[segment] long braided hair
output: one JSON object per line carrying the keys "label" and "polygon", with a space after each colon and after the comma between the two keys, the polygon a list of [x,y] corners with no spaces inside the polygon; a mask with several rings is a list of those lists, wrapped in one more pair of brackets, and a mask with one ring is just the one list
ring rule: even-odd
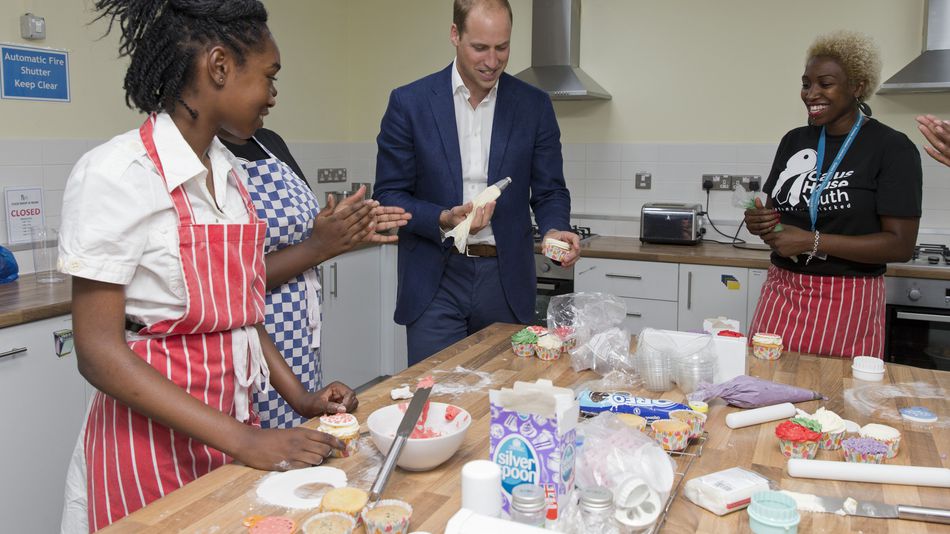
{"label": "long braided hair", "polygon": [[126,104],[147,113],[174,110],[177,104],[182,104],[194,119],[199,115],[181,99],[182,90],[193,80],[195,55],[210,45],[222,44],[233,52],[239,65],[244,63],[247,51],[261,49],[268,34],[266,9],[259,0],[95,0],[94,9],[101,13],[93,20],[108,19],[107,36],[117,19],[121,30],[119,57],[130,56],[130,63],[123,84],[126,95]]}

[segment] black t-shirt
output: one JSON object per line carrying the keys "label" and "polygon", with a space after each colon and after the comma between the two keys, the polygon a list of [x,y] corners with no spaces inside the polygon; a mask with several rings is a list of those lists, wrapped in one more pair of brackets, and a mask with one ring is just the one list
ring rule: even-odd
{"label": "black t-shirt", "polygon": [[[821,234],[862,235],[881,232],[880,216],[921,217],[922,173],[920,155],[915,145],[903,134],[873,119],[868,119],[862,126],[831,180],[821,194],[816,226]],[[771,172],[763,188],[780,214],[782,224],[795,226],[811,231],[811,221],[808,209],[811,193],[817,185],[815,170],[820,127],[807,126],[792,130],[784,136],[778,148]],[[875,276],[885,273],[886,265],[861,263],[831,256],[824,260],[814,259],[805,267],[803,255],[797,263],[774,252],[770,258],[774,265],[796,272],[819,275]],[[829,169],[847,135],[826,135],[826,149],[823,161],[823,172]]]}
{"label": "black t-shirt", "polygon": [[[309,185],[302,171],[290,152],[284,141],[276,132],[262,128],[255,132],[254,137],[279,159],[290,166],[300,179]],[[266,159],[270,156],[256,143],[252,140],[248,140],[244,145],[238,145],[219,138],[226,148],[238,157],[250,161],[256,161]]]}

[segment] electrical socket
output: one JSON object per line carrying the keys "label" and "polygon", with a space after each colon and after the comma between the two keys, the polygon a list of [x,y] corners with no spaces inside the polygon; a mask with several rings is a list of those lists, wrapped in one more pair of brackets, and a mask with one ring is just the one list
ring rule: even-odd
{"label": "electrical socket", "polygon": [[641,172],[635,173],[635,188],[647,190],[651,189],[652,183],[652,177],[651,173]]}
{"label": "electrical socket", "polygon": [[733,190],[733,181],[731,176],[726,174],[702,174],[701,187],[709,180],[712,184],[711,191],[729,191]]}
{"label": "electrical socket", "polygon": [[326,183],[347,182],[347,168],[319,168],[317,174],[317,183]]}
{"label": "electrical socket", "polygon": [[741,187],[747,191],[759,191],[761,188],[761,175],[737,175],[732,177],[733,181],[733,189],[736,187]]}

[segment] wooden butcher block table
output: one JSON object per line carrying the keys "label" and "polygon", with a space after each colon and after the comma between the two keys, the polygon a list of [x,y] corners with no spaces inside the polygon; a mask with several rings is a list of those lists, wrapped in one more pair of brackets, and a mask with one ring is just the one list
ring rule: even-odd
{"label": "wooden butcher block table", "polygon": [[[438,383],[463,383],[461,394],[432,396],[433,400],[455,403],[469,411],[474,420],[459,451],[440,467],[424,473],[395,470],[383,497],[407,500],[414,508],[410,531],[443,532],[446,522],[460,508],[460,470],[467,461],[488,458],[489,390],[510,386],[516,381],[552,380],[556,385],[569,387],[596,377],[592,372],[574,373],[567,358],[552,362],[515,358],[508,339],[520,326],[497,323],[362,393],[356,414],[362,423],[376,409],[391,403],[390,390],[432,373]],[[769,362],[749,357],[750,375],[820,391],[829,399],[797,404],[810,413],[822,405],[860,424],[875,422],[896,426],[903,434],[899,455],[890,464],[948,467],[950,448],[950,404],[945,397],[950,388],[950,373],[888,364],[884,383],[852,381],[849,361],[786,353],[779,361]],[[908,486],[852,483],[790,478],[773,432],[777,422],[733,430],[725,426],[725,415],[737,410],[713,400],[706,429],[709,434],[701,456],[693,462],[686,479],[735,466],[752,469],[778,482],[783,490],[934,507],[950,507],[950,490]],[[108,534],[174,532],[246,532],[241,519],[253,514],[289,516],[301,523],[314,512],[289,510],[263,503],[255,494],[257,482],[268,473],[241,466],[228,464],[100,531]],[[948,526],[907,521],[853,518],[803,512],[798,532],[949,532]],[[750,532],[745,510],[719,517],[687,501],[680,491],[671,508],[662,532]],[[362,451],[352,458],[330,460],[325,464],[346,470],[350,483],[368,490],[383,459],[367,437],[361,438]],[[924,405],[940,417],[939,423],[916,427],[904,426],[897,417],[897,407]],[[642,396],[684,400],[676,389],[661,395],[634,391]],[[839,451],[819,451],[817,459],[840,460]],[[471,370],[488,373],[480,377]],[[315,428],[316,420],[306,424]]]}

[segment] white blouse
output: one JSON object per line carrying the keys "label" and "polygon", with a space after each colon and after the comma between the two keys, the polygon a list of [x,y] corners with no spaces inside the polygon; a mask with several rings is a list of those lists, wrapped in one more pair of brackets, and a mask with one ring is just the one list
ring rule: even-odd
{"label": "white blouse", "polygon": [[154,141],[165,172],[167,188],[148,156],[137,129],[118,136],[86,153],[74,167],[65,187],[59,248],[59,270],[70,275],[125,286],[127,316],[140,323],[151,324],[165,319],[181,317],[185,310],[185,290],[179,255],[178,219],[168,191],[182,184],[191,202],[196,224],[232,223],[241,225],[249,220],[246,206],[234,181],[227,178],[231,169],[246,185],[248,176],[237,160],[215,137],[208,151],[212,169],[216,204],[206,186],[207,171],[167,113],[158,114],[154,130]]}

